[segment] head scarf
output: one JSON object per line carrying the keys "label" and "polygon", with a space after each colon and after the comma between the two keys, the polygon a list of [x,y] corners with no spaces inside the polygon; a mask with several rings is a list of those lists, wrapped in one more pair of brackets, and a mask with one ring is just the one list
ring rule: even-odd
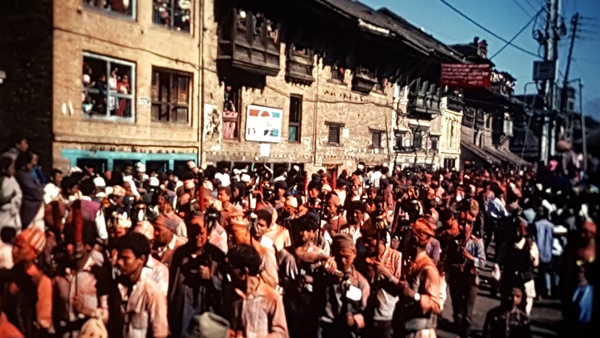
{"label": "head scarf", "polygon": [[414,231],[418,233],[424,233],[431,236],[435,236],[436,227],[437,226],[427,221],[428,220],[424,218],[420,218],[414,223],[413,227]]}
{"label": "head scarf", "polygon": [[19,236],[23,238],[36,252],[38,254],[42,252],[45,246],[46,242],[46,237],[44,232],[37,228],[30,227],[20,232]]}

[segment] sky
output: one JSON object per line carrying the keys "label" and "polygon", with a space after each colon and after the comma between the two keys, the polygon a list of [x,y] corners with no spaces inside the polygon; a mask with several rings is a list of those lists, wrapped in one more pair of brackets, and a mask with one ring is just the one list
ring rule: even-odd
{"label": "sky", "polygon": [[[569,79],[581,78],[583,85],[583,112],[600,120],[600,54],[600,16],[600,0],[561,0],[562,4],[561,13],[568,31],[567,35],[562,37],[559,43],[559,74],[565,74],[571,31],[571,19],[577,11],[582,17],[578,37],[575,42]],[[505,43],[481,29],[452,10],[439,0],[358,0],[376,9],[386,7],[444,43],[448,44],[467,43],[472,41],[475,36],[487,40],[489,58],[503,47]],[[547,0],[445,0],[450,4],[478,23],[506,40],[511,40],[535,15],[542,7]],[[509,46],[492,59],[498,70],[507,71],[517,78],[516,93],[523,93],[525,84],[532,81],[533,63],[537,58]],[[512,43],[534,54],[542,55],[543,51],[533,37],[533,26],[543,30],[546,14],[544,10]],[[527,92],[532,93],[536,86],[528,85]],[[565,75],[559,75],[561,84]]]}

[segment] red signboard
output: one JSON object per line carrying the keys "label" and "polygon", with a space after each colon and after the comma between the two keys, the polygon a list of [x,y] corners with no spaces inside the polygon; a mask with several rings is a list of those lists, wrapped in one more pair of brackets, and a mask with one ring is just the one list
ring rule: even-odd
{"label": "red signboard", "polygon": [[491,68],[489,64],[442,64],[440,85],[446,85],[454,87],[460,87],[464,88],[469,87],[479,87],[490,88],[490,80]]}

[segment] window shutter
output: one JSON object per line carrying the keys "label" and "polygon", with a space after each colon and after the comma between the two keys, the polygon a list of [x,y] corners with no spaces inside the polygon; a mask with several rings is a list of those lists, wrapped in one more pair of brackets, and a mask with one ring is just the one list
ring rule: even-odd
{"label": "window shutter", "polygon": [[340,144],[340,126],[335,126],[331,125],[330,127],[329,125],[329,143],[332,144]]}

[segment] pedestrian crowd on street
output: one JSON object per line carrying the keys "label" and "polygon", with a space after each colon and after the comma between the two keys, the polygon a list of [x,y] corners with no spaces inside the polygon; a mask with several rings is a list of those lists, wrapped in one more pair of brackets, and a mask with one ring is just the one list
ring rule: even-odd
{"label": "pedestrian crowd on street", "polygon": [[591,282],[596,251],[595,237],[599,208],[597,167],[583,173],[581,164],[566,155],[536,169],[464,166],[460,171],[416,167],[403,168],[359,163],[353,170],[306,172],[297,166],[277,173],[262,165],[235,169],[197,166],[193,161],[182,172],[147,172],[143,163],[128,163],[122,172],[97,173],[92,167],[72,168],[66,173],[54,168],[47,178],[26,138],[17,138],[12,148],[0,155],[0,337],[110,337],[139,338],[193,337],[222,338],[294,337],[345,338],[436,337],[437,322],[448,296],[452,305],[454,332],[461,337],[470,337],[473,326],[473,313],[482,283],[482,270],[492,265],[491,294],[502,302],[486,314],[483,337],[532,337],[529,316],[536,301],[547,298],[560,299],[566,331],[589,337],[593,291]]}

